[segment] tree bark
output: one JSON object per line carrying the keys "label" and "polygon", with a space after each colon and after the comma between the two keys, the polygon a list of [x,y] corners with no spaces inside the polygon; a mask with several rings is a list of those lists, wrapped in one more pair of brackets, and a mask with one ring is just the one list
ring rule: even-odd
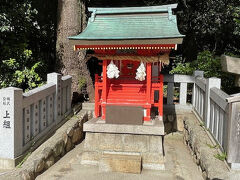
{"label": "tree bark", "polygon": [[81,94],[81,89],[79,86],[79,80],[84,78],[87,84],[87,90],[89,97],[90,101],[94,101],[94,89],[93,84],[86,62],[86,51],[74,51],[73,46],[70,46],[68,38],[70,36],[79,34],[85,27],[86,25],[85,1],[86,0],[58,0],[58,13],[57,32],[56,53],[57,61],[57,65],[56,70],[64,75],[71,75],[73,79],[72,86],[72,92],[76,94],[76,93]]}

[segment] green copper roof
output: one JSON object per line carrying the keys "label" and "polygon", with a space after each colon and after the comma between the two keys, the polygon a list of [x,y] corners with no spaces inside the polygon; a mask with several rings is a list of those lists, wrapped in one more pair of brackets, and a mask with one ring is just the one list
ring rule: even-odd
{"label": "green copper roof", "polygon": [[148,39],[159,39],[176,38],[180,38],[185,37],[179,33],[177,26],[176,16],[172,14],[172,8],[176,8],[177,4],[170,5],[147,7],[119,8],[89,8],[89,10],[92,14],[91,18],[89,18],[88,24],[85,30],[80,34],[76,36],[69,37],[70,40],[113,40]]}

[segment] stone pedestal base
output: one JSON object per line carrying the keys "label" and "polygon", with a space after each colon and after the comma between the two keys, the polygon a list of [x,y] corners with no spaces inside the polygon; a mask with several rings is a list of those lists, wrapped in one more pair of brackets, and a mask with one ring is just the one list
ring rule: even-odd
{"label": "stone pedestal base", "polygon": [[141,173],[141,157],[140,153],[130,153],[112,152],[104,152],[99,163],[99,169],[102,171],[112,171],[116,172],[133,173],[137,174]]}
{"label": "stone pedestal base", "polygon": [[158,135],[129,134],[108,133],[86,132],[86,136],[84,144],[84,151],[81,162],[83,164],[90,164],[99,165],[100,169],[101,170],[105,171],[107,166],[107,170],[126,172],[139,173],[141,170],[141,168],[147,169],[162,170],[164,169],[164,162],[162,140],[162,136]]}

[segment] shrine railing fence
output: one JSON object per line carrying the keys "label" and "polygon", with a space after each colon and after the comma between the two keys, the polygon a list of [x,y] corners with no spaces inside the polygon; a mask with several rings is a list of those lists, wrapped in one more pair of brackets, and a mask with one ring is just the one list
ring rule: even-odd
{"label": "shrine railing fence", "polygon": [[172,75],[164,75],[164,109],[172,109],[173,107],[177,109],[181,109],[185,108],[190,109],[188,108],[192,108],[188,105],[192,103],[192,99],[191,98],[193,85],[195,81],[194,77],[189,75],[183,75],[176,74]]}
{"label": "shrine railing fence", "polygon": [[[47,74],[47,84],[24,93],[22,89],[10,87],[0,90],[0,112],[1,116],[0,143],[0,167],[10,166],[14,166],[15,160],[30,148],[34,144],[51,131],[56,128],[71,111],[71,86],[72,76],[66,76],[63,77],[59,74],[55,73]],[[9,160],[13,160],[11,165]]]}
{"label": "shrine railing fence", "polygon": [[213,77],[211,78],[204,78],[204,71],[195,71],[193,76],[179,75],[165,75],[164,80],[166,89],[165,94],[166,99],[164,108],[171,107],[182,110],[185,108],[191,109],[202,123],[206,131],[213,141],[215,141],[219,146],[222,152],[227,154],[227,161],[233,169],[240,169],[240,156],[238,152],[240,152],[240,94],[230,95],[221,90],[221,79]]}

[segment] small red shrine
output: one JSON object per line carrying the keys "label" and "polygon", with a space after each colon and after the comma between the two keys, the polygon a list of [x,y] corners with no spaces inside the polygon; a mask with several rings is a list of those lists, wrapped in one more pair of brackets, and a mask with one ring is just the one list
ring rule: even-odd
{"label": "small red shrine", "polygon": [[[88,8],[91,13],[86,29],[80,34],[76,36],[68,37],[75,50],[91,50],[95,53],[92,55],[103,61],[101,62],[102,68],[102,74],[95,74],[95,116],[100,117],[110,123],[122,124],[127,123],[135,124],[131,119],[133,118],[130,114],[135,112],[135,116],[140,117],[142,123],[151,120],[151,109],[157,106],[159,119],[163,117],[163,76],[161,73],[162,66],[169,63],[169,53],[173,50],[177,48],[177,44],[181,44],[183,37],[178,31],[176,17],[171,10],[176,8],[176,4],[151,7],[125,8]],[[115,113],[115,118],[121,120],[117,121],[112,120],[111,113]],[[131,111],[135,107],[136,109]]]}

